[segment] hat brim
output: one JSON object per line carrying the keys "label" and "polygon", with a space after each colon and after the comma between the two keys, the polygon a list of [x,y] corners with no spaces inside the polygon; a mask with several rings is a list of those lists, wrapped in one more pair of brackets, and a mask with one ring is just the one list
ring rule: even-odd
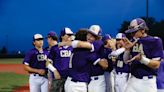
{"label": "hat brim", "polygon": [[90,33],[95,36],[99,37],[99,35],[98,35],[93,32],[91,31],[93,30],[88,29],[87,32]]}
{"label": "hat brim", "polygon": [[36,38],[38,39],[33,39],[36,40],[43,40],[45,38]]}
{"label": "hat brim", "polygon": [[134,29],[129,29],[124,32],[126,33],[132,33],[138,31]]}

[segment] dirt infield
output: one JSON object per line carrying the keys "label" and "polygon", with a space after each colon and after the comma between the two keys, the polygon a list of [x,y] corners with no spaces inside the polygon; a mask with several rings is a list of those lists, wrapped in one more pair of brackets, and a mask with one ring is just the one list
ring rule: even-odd
{"label": "dirt infield", "polygon": [[[25,70],[24,72],[23,65],[21,64],[0,64],[0,72],[13,72],[19,74],[28,74]],[[28,84],[26,85],[21,87],[14,90],[13,92],[29,92],[29,88]]]}

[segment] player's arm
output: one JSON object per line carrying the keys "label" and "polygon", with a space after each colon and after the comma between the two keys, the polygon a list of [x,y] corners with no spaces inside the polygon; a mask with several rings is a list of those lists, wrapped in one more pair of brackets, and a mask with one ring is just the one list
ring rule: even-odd
{"label": "player's arm", "polygon": [[151,59],[147,66],[153,69],[158,69],[160,65],[160,60],[153,60]]}
{"label": "player's arm", "polygon": [[131,61],[136,60],[137,60],[141,63],[153,69],[155,69],[159,68],[160,64],[160,58],[155,58],[151,59],[147,58],[144,54],[143,56],[141,53],[137,55],[132,58]]}
{"label": "player's arm", "polygon": [[35,52],[33,52],[32,50],[28,52],[25,56],[25,57],[23,61],[24,66],[24,70],[31,73],[37,73],[43,75],[45,74],[45,70],[43,69],[39,69],[33,68],[30,66],[30,62],[33,61],[31,59]]}
{"label": "player's arm", "polygon": [[143,60],[146,60],[146,59],[147,58],[148,63],[149,62],[147,65],[149,67],[155,69],[159,68],[161,59],[163,59],[164,54],[163,53],[163,47],[162,40],[160,38],[156,37],[154,37],[155,40],[153,44],[155,44],[151,46],[153,46],[151,50],[152,56],[154,58],[150,59],[148,59],[150,58],[145,57],[145,59],[143,57],[140,59]]}
{"label": "player's arm", "polygon": [[108,63],[107,59],[103,58],[102,59],[98,57],[96,53],[90,53],[90,55],[88,55],[88,60],[92,62],[94,64],[92,65],[97,65],[97,64],[101,66],[103,69],[107,69],[108,67]]}
{"label": "player's arm", "polygon": [[55,67],[51,64],[52,60],[50,59],[46,59],[46,66],[50,71],[54,73],[55,79],[61,79],[61,77],[59,73]]}
{"label": "player's arm", "polygon": [[71,42],[63,42],[59,43],[59,46],[63,46],[67,45],[68,46],[72,46],[74,48],[81,48],[92,49],[93,47],[94,46],[90,43],[86,41],[83,41],[75,40]]}
{"label": "player's arm", "polygon": [[28,65],[24,65],[24,69],[29,72],[34,73],[41,74],[39,75],[44,75],[45,74],[45,70],[43,69],[39,69],[33,68]]}

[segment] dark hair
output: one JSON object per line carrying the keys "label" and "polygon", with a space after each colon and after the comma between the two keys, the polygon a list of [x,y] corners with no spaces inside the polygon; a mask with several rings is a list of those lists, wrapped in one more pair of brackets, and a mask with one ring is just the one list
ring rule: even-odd
{"label": "dark hair", "polygon": [[75,40],[87,41],[86,37],[87,35],[87,30],[84,28],[80,29],[79,28],[78,32],[76,32],[75,36]]}
{"label": "dark hair", "polygon": [[54,36],[50,36],[52,39],[58,41],[58,37]]}
{"label": "dark hair", "polygon": [[104,43],[104,45],[107,45],[107,40],[105,40]]}

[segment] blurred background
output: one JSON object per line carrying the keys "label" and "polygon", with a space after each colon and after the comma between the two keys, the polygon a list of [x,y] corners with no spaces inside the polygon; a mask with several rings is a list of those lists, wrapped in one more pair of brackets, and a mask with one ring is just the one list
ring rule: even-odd
{"label": "blurred background", "polygon": [[[36,33],[40,33],[45,36],[46,36],[49,31],[54,30],[59,36],[60,30],[64,27],[70,27],[74,33],[80,28],[88,27],[93,24],[99,24],[102,28],[103,34],[108,33],[114,37],[120,30],[124,31],[129,21],[135,18],[140,17],[149,18],[150,22],[149,21],[149,26],[153,27],[155,35],[159,32],[163,32],[164,26],[163,22],[164,18],[164,1],[162,0],[105,0],[0,0],[0,49],[1,53],[12,54],[22,54],[26,53],[29,49],[33,48],[32,43],[32,36]],[[159,28],[154,28],[158,26],[159,24]],[[47,44],[45,40],[45,47]],[[153,26],[157,23],[158,25]]]}

